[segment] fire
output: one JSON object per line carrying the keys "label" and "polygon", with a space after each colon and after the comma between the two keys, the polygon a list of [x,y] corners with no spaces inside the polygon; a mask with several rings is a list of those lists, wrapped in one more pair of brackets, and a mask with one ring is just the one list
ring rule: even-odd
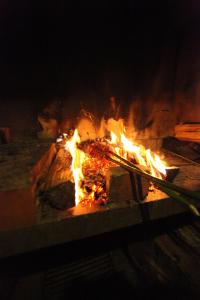
{"label": "fire", "polygon": [[142,166],[146,166],[146,163],[142,155],[142,147],[138,146],[134,144],[133,143],[132,141],[128,140],[124,134],[121,135],[121,140],[123,147],[124,150],[129,153],[136,156],[135,157],[135,158],[138,163]]}
{"label": "fire", "polygon": [[[80,147],[81,143],[94,143],[102,143],[102,145],[108,145],[112,151],[138,165],[138,167],[143,169],[155,177],[162,178],[166,176],[166,169],[167,167],[164,161],[155,153],[149,149],[145,149],[144,146],[136,144],[132,138],[126,136],[126,128],[122,119],[117,120],[111,119],[101,121],[100,129],[96,129],[90,121],[84,121],[84,124],[87,124],[87,129],[81,127],[81,133],[79,133],[80,125],[75,129],[72,137],[66,140],[65,149],[70,152],[72,159],[71,169],[72,171],[75,187],[75,196],[76,206],[80,203],[89,205],[93,202],[105,203],[108,199],[107,199],[105,179],[106,172],[111,165],[111,163],[106,162],[106,159],[91,157]],[[86,139],[88,135],[88,142]],[[90,136],[90,130],[92,133]]]}
{"label": "fire", "polygon": [[72,137],[69,141],[66,142],[65,147],[70,153],[72,157],[72,163],[71,168],[74,180],[75,186],[75,201],[77,206],[81,200],[84,196],[84,194],[81,188],[80,189],[81,183],[81,181],[84,177],[82,171],[82,166],[85,159],[85,153],[79,149],[77,148],[77,144],[80,143],[80,138],[78,132],[78,131],[76,128]]}
{"label": "fire", "polygon": [[162,161],[160,157],[155,153],[154,153],[149,149],[146,150],[143,146],[139,145],[141,146],[136,145],[131,141],[126,138],[124,134],[122,134],[121,139],[123,146],[124,149],[130,154],[134,156],[139,165],[143,166],[150,170],[150,174],[155,177],[162,178],[161,174],[165,176],[166,176],[166,169],[167,167],[164,161]]}

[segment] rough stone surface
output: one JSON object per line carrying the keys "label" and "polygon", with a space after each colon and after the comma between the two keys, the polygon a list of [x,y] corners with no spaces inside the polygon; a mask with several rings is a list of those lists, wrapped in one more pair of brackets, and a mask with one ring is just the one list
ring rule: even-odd
{"label": "rough stone surface", "polygon": [[75,189],[74,185],[71,181],[67,181],[60,184],[49,189],[44,191],[40,191],[38,195],[39,200],[42,207],[42,203],[45,202],[47,203],[54,208],[63,209],[70,208],[75,206]]}
{"label": "rough stone surface", "polygon": [[114,202],[129,202],[133,199],[133,195],[132,193],[130,177],[128,172],[122,168],[120,167],[113,167],[111,168],[110,168],[107,174],[106,182],[109,199],[109,201]]}
{"label": "rough stone surface", "polygon": [[[136,176],[133,174],[131,174],[122,168],[120,167],[112,167],[108,172],[106,181],[109,199],[111,201],[117,202],[121,202],[142,201],[147,196],[150,184],[148,180],[140,176]],[[136,188],[134,190],[134,184]]]}
{"label": "rough stone surface", "polygon": [[36,163],[48,149],[52,142],[53,141],[42,141],[30,136],[22,137],[19,136],[12,139],[8,144],[4,144],[0,145],[0,191],[12,191],[10,190],[29,188],[31,184],[31,170]]}

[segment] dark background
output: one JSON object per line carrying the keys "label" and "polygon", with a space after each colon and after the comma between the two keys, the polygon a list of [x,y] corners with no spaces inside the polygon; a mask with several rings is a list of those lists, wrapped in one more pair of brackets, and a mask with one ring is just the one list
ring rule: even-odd
{"label": "dark background", "polygon": [[151,109],[150,103],[162,104],[161,108],[174,109],[175,103],[177,113],[187,120],[197,121],[199,114],[197,110],[199,101],[200,59],[200,2],[196,0],[174,0],[158,1],[154,0],[104,1],[82,1],[82,5],[76,1],[31,1],[21,0],[10,2],[2,0],[0,6],[0,126],[10,126],[14,128],[23,129],[33,125],[36,120],[37,113],[49,102],[59,98],[63,101],[65,109],[64,117],[75,116],[82,106],[95,113],[103,112],[107,109],[110,96],[115,96],[121,103],[122,112],[126,110],[131,102],[137,101],[146,113]]}

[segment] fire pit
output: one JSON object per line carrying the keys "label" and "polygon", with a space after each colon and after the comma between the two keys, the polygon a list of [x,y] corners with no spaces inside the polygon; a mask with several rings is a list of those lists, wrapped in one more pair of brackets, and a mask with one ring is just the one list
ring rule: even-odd
{"label": "fire pit", "polygon": [[37,197],[40,203],[48,202],[53,207],[63,209],[75,206],[85,206],[89,207],[97,205],[108,205],[113,202],[123,202],[129,205],[132,200],[141,201],[145,199],[149,191],[149,186],[153,191],[153,186],[148,178],[144,178],[139,175],[135,176],[128,170],[126,170],[126,164],[133,164],[139,171],[144,172],[157,178],[164,179],[167,175],[167,164],[161,159],[159,155],[135,141],[134,136],[128,136],[128,131],[122,119],[116,120],[112,118],[107,120],[102,119],[98,129],[91,120],[84,118],[79,121],[76,129],[71,129],[64,133],[58,138],[56,143],[52,144],[49,150],[35,166],[32,173],[33,177],[33,181]]}
{"label": "fire pit", "polygon": [[[17,177],[13,166],[13,173],[9,171],[9,179],[6,187],[4,179],[4,191],[0,192],[0,208],[1,213],[0,224],[0,241],[3,246],[0,251],[0,256],[2,257],[34,250],[53,245],[77,240],[134,225],[148,222],[183,212],[188,208],[195,213],[199,213],[193,205],[198,194],[194,192],[200,189],[199,180],[194,180],[187,177],[188,170],[192,168],[198,178],[200,167],[173,154],[160,149],[158,153],[149,149],[147,145],[154,142],[150,139],[142,139],[139,134],[130,129],[123,120],[114,118],[102,119],[98,127],[89,117],[80,119],[75,128],[66,130],[53,142],[40,142],[26,139],[13,143],[2,145],[4,152],[9,152],[18,145],[18,152],[24,154],[15,158],[17,159],[19,172]],[[21,176],[27,179],[31,171],[32,183],[14,183]],[[9,162],[9,154],[3,164],[4,168]],[[174,184],[167,181],[170,177],[174,179]],[[189,204],[185,199],[192,194]],[[13,191],[10,182],[16,187]],[[27,155],[26,163],[23,159]],[[170,166],[177,166],[173,170]],[[141,140],[145,141],[142,146]],[[22,172],[26,169],[26,173]]]}

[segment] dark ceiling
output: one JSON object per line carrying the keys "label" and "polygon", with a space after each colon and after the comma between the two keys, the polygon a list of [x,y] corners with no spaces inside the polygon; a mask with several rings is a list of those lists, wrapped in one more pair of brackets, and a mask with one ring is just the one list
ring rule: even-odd
{"label": "dark ceiling", "polygon": [[[182,35],[191,26],[199,28],[198,22],[200,11],[200,2],[196,0],[175,0],[157,1],[153,0],[127,1],[82,1],[82,5],[75,1],[53,0],[45,1],[32,1],[20,0],[9,3],[5,0],[0,2],[0,37],[1,41],[0,54],[0,80],[1,84],[0,97],[17,99],[22,98],[42,98],[65,97],[79,88],[81,92],[88,89],[98,90],[101,95],[112,93],[130,95],[133,88],[136,94],[152,85],[163,59],[170,55],[172,49],[177,49]],[[122,91],[119,86],[123,86]]]}

